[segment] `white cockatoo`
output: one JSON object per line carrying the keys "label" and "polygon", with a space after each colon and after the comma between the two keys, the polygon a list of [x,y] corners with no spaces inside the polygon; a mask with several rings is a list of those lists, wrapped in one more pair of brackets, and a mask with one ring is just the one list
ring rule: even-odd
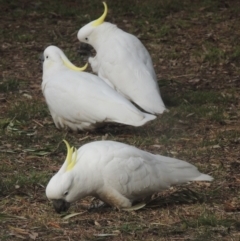
{"label": "white cockatoo", "polygon": [[208,175],[200,173],[196,167],[191,164],[184,161],[159,155],[155,155],[132,146],[118,142],[110,141],[97,141],[86,144],[77,150],[75,147],[70,148],[69,144],[65,141],[67,148],[67,157],[62,167],[50,180],[46,188],[46,195],[48,199],[53,201],[56,212],[66,211],[71,203],[87,196],[93,196],[98,198],[110,205],[119,209],[126,209],[131,207],[133,202],[169,188],[172,185],[182,184],[191,181],[212,181],[212,177]]}
{"label": "white cockatoo", "polygon": [[62,128],[67,127],[75,131],[80,130],[90,130],[95,128],[99,124],[108,122],[112,122],[135,126],[142,126],[147,122],[156,118],[156,116],[142,112],[120,94],[107,85],[104,81],[97,76],[86,72],[82,72],[83,68],[78,68],[71,63],[65,55],[62,50],[55,46],[50,46],[45,49],[44,54],[43,72],[42,91],[55,124],[57,128]]}
{"label": "white cockatoo", "polygon": [[89,23],[80,29],[77,36],[80,41],[81,42],[90,44],[96,51],[96,56],[88,58],[93,71],[108,84],[128,99],[136,104],[146,111],[153,114],[162,114],[166,109],[161,97],[156,75],[153,67],[152,60],[147,50],[138,38],[120,29],[115,25],[108,22],[103,22],[107,14],[107,6],[105,2],[103,2],[105,9],[103,15],[98,19]]}

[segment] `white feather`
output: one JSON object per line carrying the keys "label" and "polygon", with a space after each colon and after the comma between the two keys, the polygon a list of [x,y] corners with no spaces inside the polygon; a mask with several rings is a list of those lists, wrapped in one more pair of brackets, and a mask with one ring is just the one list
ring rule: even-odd
{"label": "white feather", "polygon": [[65,66],[61,58],[64,54],[60,49],[54,46],[49,46],[44,52],[44,57],[42,90],[56,127],[61,128],[66,126],[73,130],[78,130],[93,129],[97,124],[107,122],[112,122],[135,126],[139,126],[143,125],[147,122],[156,118],[155,116],[141,112],[133,104],[111,88],[101,79],[97,76],[89,73],[72,70]]}
{"label": "white feather", "polygon": [[138,105],[147,112],[154,114],[161,114],[166,109],[161,97],[155,72],[153,67],[152,60],[147,50],[138,38],[116,27],[117,26],[107,22],[104,22],[98,26],[94,28],[91,23],[90,23],[81,28],[78,33],[78,39],[93,46],[97,53],[94,58],[89,58],[89,62],[94,72],[111,86],[124,96]]}
{"label": "white feather", "polygon": [[[156,192],[159,192],[168,188],[172,185],[182,184],[191,181],[213,181],[212,177],[208,175],[200,173],[196,167],[184,161],[159,155],[155,155],[126,144],[112,141],[98,141],[83,145],[78,150],[77,162],[73,169],[69,171],[63,172],[63,168],[51,179],[47,187],[46,192],[49,199],[59,199],[63,198],[68,202],[73,202],[88,195],[95,196],[115,207],[122,208],[130,207],[133,201],[146,197]],[[68,194],[65,198],[62,193],[68,190]]]}

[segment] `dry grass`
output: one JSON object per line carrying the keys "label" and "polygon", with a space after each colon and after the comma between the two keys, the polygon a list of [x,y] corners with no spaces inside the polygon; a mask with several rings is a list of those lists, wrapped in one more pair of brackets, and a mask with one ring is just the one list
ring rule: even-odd
{"label": "dry grass", "polygon": [[[180,2],[175,0],[163,1],[141,1],[134,0],[132,5],[127,1],[108,1],[109,11],[108,21],[116,23],[121,28],[138,36],[148,48],[152,56],[164,100],[170,111],[143,128],[109,126],[95,133],[82,133],[76,134],[56,130],[46,106],[40,89],[41,81],[41,64],[38,57],[48,45],[53,44],[63,49],[74,63],[80,66],[84,66],[84,58],[78,55],[79,44],[76,35],[78,29],[101,13],[101,3],[97,1],[42,1],[36,2],[26,1],[0,1],[3,14],[0,23],[0,39],[1,45],[0,72],[2,73],[0,83],[0,125],[1,129],[0,164],[0,240],[165,240],[205,240],[240,240],[240,120],[240,77],[239,16],[240,4],[236,1],[219,1],[215,0],[197,1],[184,0]],[[80,213],[76,216],[65,220],[55,212],[45,196],[45,186],[51,177],[63,163],[65,156],[65,148],[62,142],[63,137],[77,147],[92,140],[108,139],[128,143],[151,152],[180,158],[195,164],[203,172],[211,174],[216,179],[210,184],[198,183],[179,188],[174,188],[155,196],[153,201],[142,210],[131,212],[121,212],[106,208],[91,210],[85,209],[92,199],[87,198],[73,205],[68,213]]]}

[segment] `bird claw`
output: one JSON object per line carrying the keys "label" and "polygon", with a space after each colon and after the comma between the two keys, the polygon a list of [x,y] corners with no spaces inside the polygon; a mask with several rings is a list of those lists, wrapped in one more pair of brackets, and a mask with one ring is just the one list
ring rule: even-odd
{"label": "bird claw", "polygon": [[91,202],[88,209],[89,210],[98,208],[102,208],[107,206],[106,203],[105,203],[102,201],[98,199],[94,198]]}

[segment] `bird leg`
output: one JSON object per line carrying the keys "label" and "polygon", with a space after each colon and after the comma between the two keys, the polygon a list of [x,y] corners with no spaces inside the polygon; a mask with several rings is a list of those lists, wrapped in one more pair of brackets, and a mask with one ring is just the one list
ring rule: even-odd
{"label": "bird leg", "polygon": [[116,209],[128,208],[132,206],[132,204],[130,200],[125,197],[116,190],[109,187],[105,190],[104,190],[100,193],[98,193],[100,199],[112,206],[118,208]]}
{"label": "bird leg", "polygon": [[101,200],[97,198],[93,198],[89,206],[88,210],[99,208],[102,208],[110,206]]}

